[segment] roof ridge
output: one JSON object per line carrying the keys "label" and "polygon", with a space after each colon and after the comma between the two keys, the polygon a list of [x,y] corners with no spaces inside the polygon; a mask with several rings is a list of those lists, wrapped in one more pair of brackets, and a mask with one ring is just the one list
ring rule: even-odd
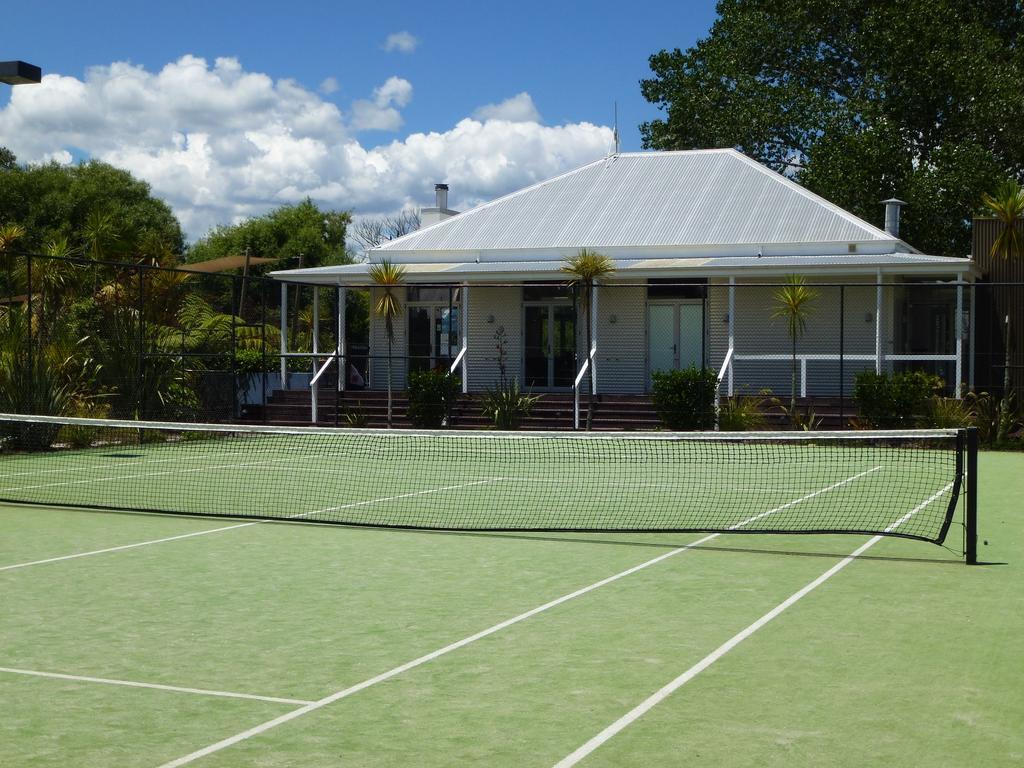
{"label": "roof ridge", "polygon": [[845,220],[865,229],[879,239],[897,241],[905,244],[915,252],[919,251],[895,236],[848,211],[784,175],[773,170],[743,153],[733,149],[729,151],[741,160],[774,179],[780,181],[798,193],[837,214]]}
{"label": "roof ridge", "polygon": [[[514,198],[583,171],[595,165],[617,158],[619,156],[614,153],[564,172],[556,176],[546,179],[473,207],[467,211],[457,214],[463,222],[465,217],[487,209],[507,200]],[[369,251],[390,250],[390,245],[398,243],[407,238],[424,233],[453,221],[457,216],[452,216],[435,223],[427,227],[416,230],[377,246]]]}

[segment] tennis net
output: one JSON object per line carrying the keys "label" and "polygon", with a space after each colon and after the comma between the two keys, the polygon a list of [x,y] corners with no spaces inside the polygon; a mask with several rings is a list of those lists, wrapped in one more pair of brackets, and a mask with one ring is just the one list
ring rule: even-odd
{"label": "tennis net", "polygon": [[948,532],[961,491],[965,465],[965,432],[956,430],[820,433],[523,433],[296,428],[226,425],[193,425],[0,414],[0,501],[42,505],[340,523],[355,525],[464,530],[639,531],[884,534],[942,543]]}

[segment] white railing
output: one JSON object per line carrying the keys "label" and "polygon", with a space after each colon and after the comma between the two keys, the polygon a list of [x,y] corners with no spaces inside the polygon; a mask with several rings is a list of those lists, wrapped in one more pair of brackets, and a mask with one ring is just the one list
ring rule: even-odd
{"label": "white railing", "polygon": [[458,354],[451,364],[449,371],[449,375],[453,374],[461,365],[463,369],[461,379],[462,393],[465,394],[468,392],[468,385],[465,367],[465,360],[468,349],[467,345],[463,344]]}
{"label": "white railing", "polygon": [[318,417],[318,381],[331,365],[337,362],[338,366],[338,389],[341,390],[341,379],[342,375],[341,364],[341,351],[339,348],[315,373],[310,380],[311,404],[311,423],[316,424]]}
{"label": "white railing", "polygon": [[734,355],[734,348],[729,348],[723,362],[717,377],[714,395],[715,421],[715,429],[718,430],[718,421],[720,410],[720,390],[724,379],[730,369]]}
{"label": "white railing", "polygon": [[[800,397],[807,397],[807,377],[808,362],[817,361],[825,361],[878,362],[878,357],[874,354],[810,354],[802,353],[795,356],[800,365]],[[734,361],[793,361],[793,354],[735,354],[730,350],[720,372],[718,382],[720,386],[727,368]],[[960,358],[955,354],[942,355],[912,354],[883,354],[880,359],[882,364],[887,361],[900,362],[957,362]],[[959,387],[956,394],[959,396]]]}
{"label": "white railing", "polygon": [[591,349],[587,358],[581,367],[574,381],[573,387],[574,393],[574,429],[579,429],[580,419],[580,388],[582,380],[591,366],[594,357],[597,351],[596,345]]}

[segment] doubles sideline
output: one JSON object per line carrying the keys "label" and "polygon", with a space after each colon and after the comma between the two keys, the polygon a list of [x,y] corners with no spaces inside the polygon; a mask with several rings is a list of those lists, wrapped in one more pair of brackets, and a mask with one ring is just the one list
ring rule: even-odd
{"label": "doubles sideline", "polygon": [[[49,563],[126,550],[210,534],[275,522],[274,520],[256,520],[226,526],[140,542],[50,558],[4,566],[0,566],[0,572]],[[410,492],[391,496],[339,505],[288,516],[288,519],[299,519],[351,508],[392,501],[480,485],[495,481],[500,478],[492,478],[455,485]]]}
{"label": "doubles sideline", "polygon": [[[713,664],[727,653],[798,601],[845,568],[884,537],[877,534],[838,563],[813,580],[725,642],[698,662],[612,723],[556,764],[553,768],[570,768],[578,763]],[[939,498],[952,488],[952,482],[913,509],[887,528],[886,532],[894,530]]]}
{"label": "doubles sideline", "polygon": [[[296,709],[164,764],[159,768],[178,768],[256,736],[390,679],[565,603],[652,566],[676,555],[699,546],[722,535],[714,532],[695,541],[555,599],[424,655],[356,684],[333,693],[319,700]],[[883,468],[876,466],[765,512],[758,514],[732,526],[729,530],[738,530],[752,522],[792,507],[855,481]]]}

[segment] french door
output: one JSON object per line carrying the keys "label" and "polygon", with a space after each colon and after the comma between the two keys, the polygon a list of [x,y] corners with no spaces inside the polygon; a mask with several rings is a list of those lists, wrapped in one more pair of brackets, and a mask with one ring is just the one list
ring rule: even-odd
{"label": "french door", "polygon": [[529,389],[554,389],[571,387],[575,377],[575,313],[571,303],[563,302],[524,304],[524,384]]}
{"label": "french door", "polygon": [[409,371],[418,371],[447,368],[460,348],[458,306],[444,305],[412,305],[408,307],[408,339]]}
{"label": "french door", "polygon": [[704,365],[704,311],[701,299],[648,303],[648,372],[674,370],[694,366],[699,368]]}

